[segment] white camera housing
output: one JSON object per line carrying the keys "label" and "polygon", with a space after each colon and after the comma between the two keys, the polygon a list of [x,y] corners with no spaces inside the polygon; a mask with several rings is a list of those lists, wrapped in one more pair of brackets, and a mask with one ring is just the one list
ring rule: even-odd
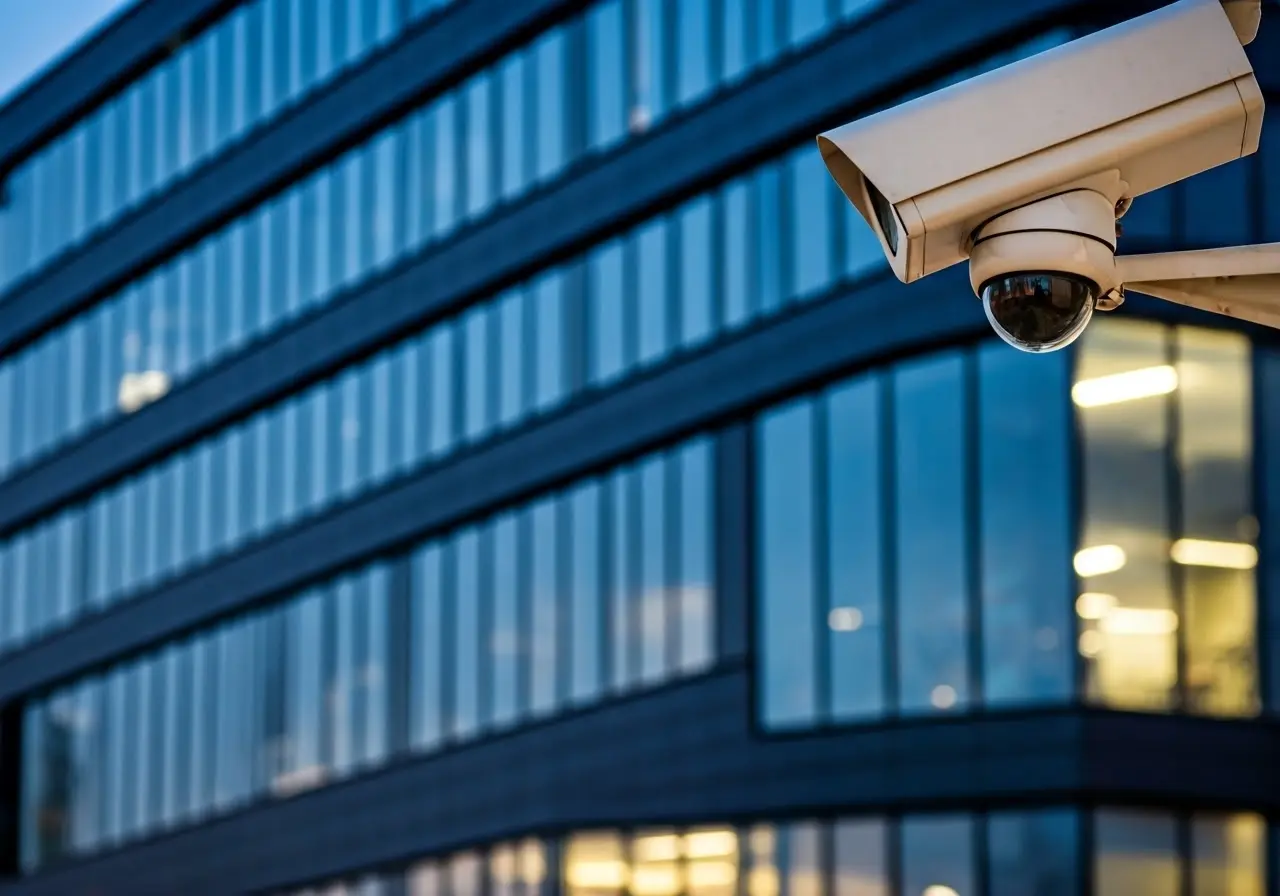
{"label": "white camera housing", "polygon": [[[1256,37],[1261,15],[1261,0],[1181,0],[1151,13],[819,135],[823,158],[838,185],[876,234],[896,276],[907,284],[969,258],[971,283],[1000,334],[1020,348],[1036,351],[1061,347],[1079,335],[1096,305],[1107,311],[1123,301],[1123,261],[1116,263],[1117,220],[1129,207],[1133,198],[1258,151],[1265,103],[1244,47]],[[1053,292],[1063,287],[1085,303],[1067,332],[1018,341],[1002,329],[993,294],[1015,303],[1034,292],[1028,275],[1040,275],[1039,287]]]}

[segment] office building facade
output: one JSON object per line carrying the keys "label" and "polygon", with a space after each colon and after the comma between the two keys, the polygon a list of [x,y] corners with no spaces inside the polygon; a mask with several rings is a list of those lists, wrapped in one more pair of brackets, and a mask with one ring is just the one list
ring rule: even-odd
{"label": "office building facade", "polygon": [[[1133,297],[1065,352],[1029,357],[995,341],[959,267],[905,289],[828,178],[811,138],[820,129],[1059,44],[1157,5],[1095,0],[244,0],[140,1],[0,107],[0,894],[338,894],[440,896],[1200,896],[1280,894],[1280,472],[1280,343],[1271,332]],[[1139,200],[1124,222],[1126,252],[1280,239],[1280,127],[1265,126],[1262,153]],[[1251,52],[1268,97],[1280,89],[1280,25],[1272,13]]]}

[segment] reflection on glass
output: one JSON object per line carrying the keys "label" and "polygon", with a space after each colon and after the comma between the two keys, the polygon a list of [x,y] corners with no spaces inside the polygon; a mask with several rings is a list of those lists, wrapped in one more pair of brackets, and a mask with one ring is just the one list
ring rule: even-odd
{"label": "reflection on glass", "polygon": [[1078,814],[1071,810],[1039,810],[1026,812],[997,812],[988,816],[987,841],[989,896],[1073,896],[1078,892],[1079,838]]}
{"label": "reflection on glass", "polygon": [[835,822],[832,838],[832,896],[890,896],[890,880],[888,870],[888,825],[882,820],[850,820]]}
{"label": "reflection on glass", "polygon": [[1266,822],[1260,815],[1241,813],[1222,816],[1208,815],[1195,817],[1192,821],[1192,891],[1197,896],[1262,896],[1266,890]]}
{"label": "reflection on glass", "polygon": [[1097,896],[1165,896],[1179,892],[1181,869],[1177,851],[1175,822],[1172,816],[1160,813],[1122,810],[1102,810],[1095,814],[1094,888]]}
{"label": "reflection on glass", "polygon": [[973,822],[971,818],[954,816],[930,817],[909,817],[903,821],[901,831],[902,888],[903,894],[921,894],[925,896],[977,896],[973,858]]}

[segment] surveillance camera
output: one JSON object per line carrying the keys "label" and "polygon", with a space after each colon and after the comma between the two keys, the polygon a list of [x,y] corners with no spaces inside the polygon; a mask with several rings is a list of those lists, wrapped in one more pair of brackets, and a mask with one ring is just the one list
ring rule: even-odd
{"label": "surveillance camera", "polygon": [[1148,14],[819,135],[818,144],[831,175],[877,236],[896,276],[905,284],[969,259],[971,284],[997,334],[1023,351],[1052,351],[1068,345],[1082,333],[1096,310],[1111,310],[1122,302],[1124,287],[1147,292],[1165,281],[1178,280],[1177,301],[1252,319],[1240,309],[1272,286],[1272,280],[1251,280],[1248,290],[1228,289],[1233,307],[1203,295],[1211,286],[1221,294],[1222,276],[1280,276],[1280,247],[1250,247],[1245,271],[1216,249],[1210,276],[1201,272],[1208,256],[1166,255],[1139,265],[1141,279],[1125,274],[1130,259],[1116,257],[1118,221],[1137,197],[1258,150],[1265,102],[1244,47],[1256,37],[1261,13],[1260,0],[1182,0]]}

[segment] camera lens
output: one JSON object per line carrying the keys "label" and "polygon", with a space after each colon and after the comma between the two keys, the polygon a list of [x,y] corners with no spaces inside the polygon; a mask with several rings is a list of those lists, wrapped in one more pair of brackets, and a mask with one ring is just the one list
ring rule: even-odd
{"label": "camera lens", "polygon": [[865,182],[868,195],[872,204],[873,210],[891,253],[896,256],[898,252],[899,241],[897,219],[892,206],[879,190],[867,179]]}
{"label": "camera lens", "polygon": [[1023,351],[1036,353],[1053,351],[1069,345],[1084,331],[1092,316],[1099,290],[1092,282],[1069,274],[1049,272],[1027,272],[1013,274],[991,280],[982,287],[981,294],[984,310],[989,322],[1004,341]]}

